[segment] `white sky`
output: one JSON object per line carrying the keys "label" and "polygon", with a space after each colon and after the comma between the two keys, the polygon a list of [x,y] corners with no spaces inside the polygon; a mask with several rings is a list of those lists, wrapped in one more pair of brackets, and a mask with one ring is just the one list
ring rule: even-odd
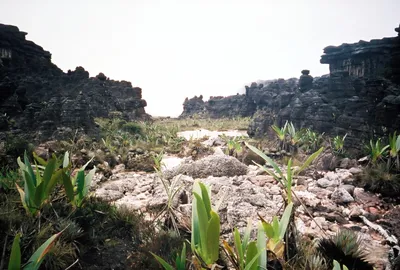
{"label": "white sky", "polygon": [[53,62],[65,71],[82,65],[93,77],[100,72],[115,80],[127,80],[143,89],[143,95],[148,104],[147,112],[156,116],[179,116],[184,98],[202,94],[206,99],[211,95],[231,95],[244,90],[243,86],[253,81],[280,78],[299,77],[301,69],[311,69],[311,75],[316,76],[328,73],[328,66],[319,63],[323,48],[329,45],[338,45],[387,36],[395,36],[394,28],[400,24],[400,0],[295,0],[291,1],[277,0],[140,0],[120,1],[84,0],[0,0],[0,23],[16,25],[28,34],[28,38],[52,53]]}

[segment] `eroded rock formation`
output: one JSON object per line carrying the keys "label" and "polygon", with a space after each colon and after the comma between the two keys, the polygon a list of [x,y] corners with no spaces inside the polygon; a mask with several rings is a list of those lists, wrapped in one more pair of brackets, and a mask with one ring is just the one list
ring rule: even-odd
{"label": "eroded rock formation", "polygon": [[[275,123],[282,125],[286,120],[291,121],[301,127],[310,127],[320,132],[324,132],[333,135],[349,135],[347,143],[350,147],[359,148],[362,143],[375,136],[383,136],[400,128],[400,87],[399,83],[400,67],[399,61],[400,51],[400,36],[367,42],[363,41],[353,44],[343,44],[337,47],[330,46],[324,49],[325,54],[321,58],[321,63],[329,63],[331,74],[313,79],[307,70],[302,72],[298,86],[293,88],[285,86],[277,95],[286,97],[283,106],[277,106],[276,101],[270,99],[270,104],[258,106],[258,109],[249,128],[249,135],[260,136],[266,133],[271,125]],[[268,84],[261,89],[262,94],[255,92],[257,97],[273,90]],[[282,98],[278,99],[282,103]]]}
{"label": "eroded rock formation", "polygon": [[[348,134],[347,143],[349,147],[359,148],[364,141],[376,136],[384,136],[393,131],[400,128],[400,36],[369,41],[362,41],[352,44],[343,44],[337,47],[329,46],[324,49],[324,54],[321,58],[321,63],[330,64],[330,74],[315,78],[311,76],[309,70],[303,70],[300,79],[281,79],[263,82],[263,84],[252,83],[250,87],[246,86],[246,95],[237,96],[236,102],[232,102],[233,97],[219,98],[218,103],[211,100],[198,105],[204,115],[216,118],[230,116],[235,112],[237,116],[252,115],[253,119],[248,130],[250,136],[262,136],[270,130],[270,125],[274,124],[283,125],[286,120],[291,121],[299,128],[309,127],[319,132],[324,132],[333,136]],[[182,116],[190,116],[192,112],[188,109],[192,100],[186,100]],[[398,33],[400,28],[395,28]]]}
{"label": "eroded rock formation", "polygon": [[251,116],[254,112],[256,107],[248,98],[246,95],[238,95],[240,94],[226,97],[219,96],[211,97],[208,101],[204,101],[202,96],[198,97],[196,96],[190,99],[186,99],[183,105],[184,110],[180,117],[184,118],[187,117],[199,116],[200,117],[221,118],[225,117],[229,118],[238,116],[245,117]]}
{"label": "eroded rock formation", "polygon": [[72,138],[76,130],[95,135],[96,127],[93,117],[107,117],[112,112],[118,114],[128,120],[139,119],[149,117],[145,112],[146,101],[142,99],[141,89],[137,87],[132,87],[131,82],[111,80],[101,73],[95,77],[89,78],[89,74],[83,67],[78,67],[73,71],[64,72],[51,62],[51,54],[31,41],[25,39],[26,34],[14,26],[0,24],[0,140],[6,141],[13,137],[23,137],[30,141],[43,141],[52,138]]}

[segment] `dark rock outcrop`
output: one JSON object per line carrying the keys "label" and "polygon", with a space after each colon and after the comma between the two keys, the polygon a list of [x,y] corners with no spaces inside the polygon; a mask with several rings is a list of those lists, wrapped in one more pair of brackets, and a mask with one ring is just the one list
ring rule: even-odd
{"label": "dark rock outcrop", "polygon": [[146,102],[142,97],[140,88],[132,86],[131,82],[111,80],[101,73],[95,77],[89,77],[89,73],[82,67],[78,67],[73,71],[65,73],[51,62],[51,54],[31,41],[25,39],[26,34],[14,26],[0,24],[0,139],[9,139],[13,137],[22,137],[27,140],[39,142],[53,138],[72,138],[76,130],[89,134],[96,134],[97,130],[93,117],[108,117],[110,113],[117,114],[127,120],[143,119],[148,117],[144,109]]}
{"label": "dark rock outcrop", "polygon": [[324,132],[333,136],[348,134],[347,143],[349,147],[359,148],[362,143],[376,136],[383,136],[400,128],[400,101],[400,87],[385,79],[379,78],[365,80],[349,76],[345,73],[339,72],[326,76],[315,78],[311,89],[306,92],[296,91],[287,92],[293,93],[285,107],[278,108],[281,106],[261,106],[253,116],[248,132],[251,136],[261,136],[268,132],[272,124],[282,125],[287,121],[292,121],[299,128],[308,127],[320,132]]}
{"label": "dark rock outcrop", "polygon": [[[329,64],[330,73],[340,72],[344,71],[353,77],[357,77],[365,79],[372,78],[382,77],[400,84],[400,36],[380,39],[375,39],[368,42],[362,40],[353,44],[343,44],[339,46],[329,46],[325,48],[320,62],[324,64]],[[399,32],[399,28],[395,28],[395,32]]]}
{"label": "dark rock outcrop", "polygon": [[220,96],[212,97],[207,101],[204,102],[202,96],[198,97],[196,96],[190,99],[186,99],[183,105],[184,109],[183,113],[179,116],[182,118],[191,117],[195,117],[226,118],[230,118],[239,116],[243,117],[247,117],[252,115],[255,111],[256,107],[254,103],[245,95],[240,95],[236,95],[225,97]]}
{"label": "dark rock outcrop", "polygon": [[[330,46],[324,49],[325,54],[321,58],[321,63],[330,63],[330,74],[314,79],[310,76],[308,70],[302,71],[297,90],[286,86],[280,95],[286,95],[286,91],[293,95],[288,98],[289,102],[282,107],[270,104],[258,107],[249,128],[249,134],[255,136],[261,136],[269,130],[269,126],[275,123],[282,126],[286,120],[294,122],[298,127],[310,127],[320,132],[324,132],[334,136],[348,134],[347,143],[349,147],[359,148],[365,141],[377,136],[385,136],[392,131],[400,129],[400,63],[399,59],[400,53],[400,36],[367,42],[361,41],[354,44],[346,44],[336,47]],[[264,87],[261,92],[269,92],[272,90]]]}

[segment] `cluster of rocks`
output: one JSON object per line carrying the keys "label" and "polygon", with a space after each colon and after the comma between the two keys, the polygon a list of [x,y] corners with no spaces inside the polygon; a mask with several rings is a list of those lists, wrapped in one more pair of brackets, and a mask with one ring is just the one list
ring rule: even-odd
{"label": "cluster of rocks", "polygon": [[51,54],[31,41],[25,39],[26,33],[22,32],[15,26],[0,24],[0,140],[5,141],[15,137],[22,138],[31,142],[40,142],[52,139],[69,138],[74,138],[76,130],[82,133],[97,135],[97,129],[93,117],[108,117],[112,112],[127,120],[141,119],[149,117],[145,112],[146,101],[142,99],[142,90],[138,87],[132,87],[132,83],[125,81],[117,81],[111,80],[101,73],[95,77],[89,77],[89,73],[82,67],[78,67],[73,71],[65,73],[51,62]]}
{"label": "cluster of rocks", "polygon": [[[338,169],[334,171],[318,171],[316,180],[315,174],[296,177],[296,184],[293,189],[304,204],[306,209],[295,198],[296,208],[295,221],[297,229],[305,236],[316,237],[335,234],[340,228],[346,228],[359,232],[365,244],[374,251],[370,258],[379,269],[383,269],[388,262],[389,244],[390,240],[397,241],[395,238],[387,239],[372,228],[371,224],[382,226],[399,238],[397,224],[385,223],[384,214],[395,215],[392,210],[388,212],[389,208],[377,195],[365,191],[353,185],[354,177],[362,171],[359,167],[353,167],[349,169]],[[282,189],[271,176],[267,175],[256,166],[246,166],[233,158],[219,154],[215,154],[194,162],[190,161],[171,171],[164,172],[164,176],[171,185],[183,188],[176,197],[173,204],[180,218],[180,222],[190,226],[191,206],[191,193],[194,181],[199,180],[212,186],[212,200],[214,205],[218,207],[218,212],[221,218],[221,233],[223,238],[229,238],[234,226],[243,231],[247,224],[249,217],[255,225],[259,214],[267,220],[272,220],[273,216],[280,213],[283,204]],[[96,196],[120,206],[122,205],[148,212],[152,209],[162,209],[168,200],[167,195],[159,175],[125,171],[118,165],[109,180],[102,183],[94,181],[93,186]]]}

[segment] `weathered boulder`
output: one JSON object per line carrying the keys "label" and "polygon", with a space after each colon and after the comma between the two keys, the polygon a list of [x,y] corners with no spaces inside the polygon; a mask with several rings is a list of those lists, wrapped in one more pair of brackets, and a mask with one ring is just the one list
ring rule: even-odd
{"label": "weathered boulder", "polygon": [[167,172],[163,173],[170,179],[176,175],[181,174],[190,176],[194,178],[205,178],[209,176],[219,177],[222,176],[233,176],[244,175],[248,172],[248,167],[235,158],[230,156],[224,155],[211,155],[201,159],[187,164],[183,164],[171,172]]}

